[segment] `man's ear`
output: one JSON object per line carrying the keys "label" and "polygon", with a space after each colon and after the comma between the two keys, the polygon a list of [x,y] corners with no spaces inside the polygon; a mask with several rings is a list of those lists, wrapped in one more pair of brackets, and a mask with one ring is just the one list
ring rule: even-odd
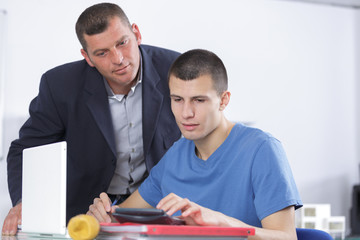
{"label": "man's ear", "polygon": [[140,45],[142,41],[142,37],[138,26],[134,23],[133,25],[132,23],[132,30],[135,35],[137,42],[138,45]]}
{"label": "man's ear", "polygon": [[84,49],[81,49],[81,53],[82,55],[90,66],[93,67],[94,67],[94,65],[91,60],[87,53]]}
{"label": "man's ear", "polygon": [[228,104],[230,100],[231,93],[228,91],[226,91],[222,93],[221,98],[220,106],[219,110],[222,111],[225,109]]}

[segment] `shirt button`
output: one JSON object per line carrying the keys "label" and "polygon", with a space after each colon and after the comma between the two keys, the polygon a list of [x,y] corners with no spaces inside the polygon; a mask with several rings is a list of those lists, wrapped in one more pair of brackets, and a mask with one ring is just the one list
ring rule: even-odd
{"label": "shirt button", "polygon": [[131,123],[130,122],[129,127],[132,127],[134,125]]}
{"label": "shirt button", "polygon": [[134,147],[133,149],[132,147],[132,153],[136,152],[135,151]]}

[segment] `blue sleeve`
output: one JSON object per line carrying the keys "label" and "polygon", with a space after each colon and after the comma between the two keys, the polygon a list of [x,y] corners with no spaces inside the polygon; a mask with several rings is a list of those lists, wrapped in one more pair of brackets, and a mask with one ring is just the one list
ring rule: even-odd
{"label": "blue sleeve", "polygon": [[149,204],[155,208],[158,203],[163,197],[161,189],[161,183],[163,175],[163,174],[165,170],[166,153],[163,158],[159,161],[159,163],[152,168],[149,175],[145,180],[140,186],[138,190],[143,199]]}
{"label": "blue sleeve", "polygon": [[270,137],[262,143],[255,155],[251,175],[252,173],[252,177],[254,196],[254,201],[258,217],[261,220],[266,217],[289,206],[293,205],[297,208],[302,206],[302,204],[286,155],[280,142],[274,138]]}

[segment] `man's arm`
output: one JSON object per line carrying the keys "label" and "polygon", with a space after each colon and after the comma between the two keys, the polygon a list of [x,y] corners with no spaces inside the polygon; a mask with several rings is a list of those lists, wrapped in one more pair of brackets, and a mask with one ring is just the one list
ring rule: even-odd
{"label": "man's arm", "polygon": [[296,233],[295,220],[295,210],[294,206],[290,206],[277,212],[266,217],[261,221],[262,225],[262,228],[257,228],[254,240],[255,239],[297,239]]}
{"label": "man's arm", "polygon": [[55,142],[63,140],[64,127],[63,126],[55,105],[47,83],[45,73],[41,80],[39,92],[38,96],[34,99],[32,101],[29,108],[30,117],[20,129],[19,139],[13,141],[10,146],[7,158],[7,162],[8,182],[9,192],[13,205],[3,223],[2,233],[11,235],[16,234],[18,223],[21,223],[21,218],[22,204],[20,204],[22,196],[22,151],[26,148]]}
{"label": "man's arm", "polygon": [[154,208],[146,202],[141,196],[138,191],[137,189],[136,191],[129,196],[124,202],[119,205],[111,206],[112,205],[110,200],[107,194],[105,193],[101,193],[99,198],[95,198],[93,204],[89,206],[89,211],[88,209],[87,215],[91,215],[95,217],[99,222],[106,222],[108,223],[112,221],[112,220],[109,214],[115,212],[115,208],[121,207],[124,208]]}
{"label": "man's arm", "polygon": [[[221,213],[201,206],[195,203],[171,193],[160,201],[156,208],[164,210],[170,215],[171,215],[180,210],[182,211],[182,216],[188,225],[215,226],[240,227],[253,227],[237,219],[225,215]],[[296,239],[295,222],[294,223],[295,213],[294,206],[290,206],[266,217],[261,221],[262,225],[262,228],[255,227],[255,236],[248,237],[251,239],[265,239],[269,240],[274,239],[278,240],[285,239]]]}
{"label": "man's arm", "polygon": [[4,221],[2,229],[2,235],[14,235],[16,234],[18,225],[21,225],[22,215],[22,204],[21,202],[17,204],[17,205],[10,209],[10,210]]}

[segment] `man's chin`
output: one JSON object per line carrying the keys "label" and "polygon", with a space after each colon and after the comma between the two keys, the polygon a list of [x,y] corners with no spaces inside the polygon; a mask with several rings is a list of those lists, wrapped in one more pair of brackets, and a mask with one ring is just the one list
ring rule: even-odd
{"label": "man's chin", "polygon": [[186,139],[194,141],[198,139],[199,138],[197,134],[193,133],[186,132],[182,132],[182,134]]}

